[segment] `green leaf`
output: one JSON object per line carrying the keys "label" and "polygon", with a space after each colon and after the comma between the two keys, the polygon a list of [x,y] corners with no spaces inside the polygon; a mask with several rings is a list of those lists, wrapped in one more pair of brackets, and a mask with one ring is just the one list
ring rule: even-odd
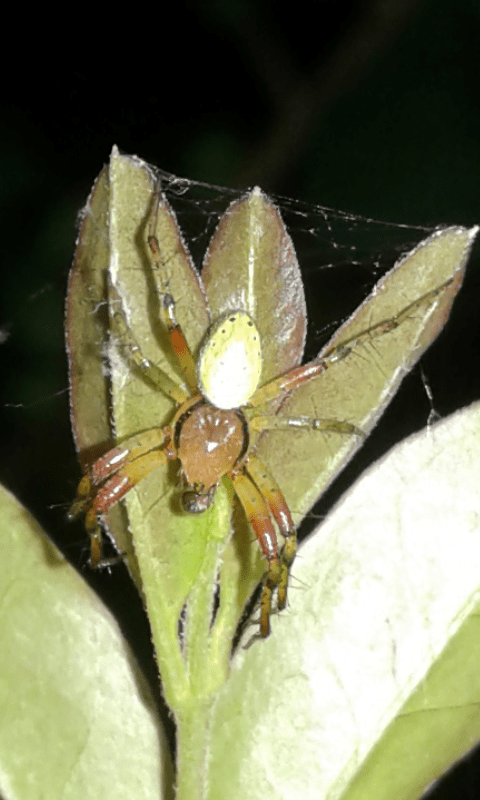
{"label": "green leaf", "polygon": [[[465,268],[478,228],[453,227],[437,231],[408,254],[379,282],[370,295],[345,324],[341,326],[318,356],[323,357],[338,344],[347,341],[382,321],[394,318],[411,304],[451,280],[451,284],[432,299],[417,307],[394,329],[354,348],[348,357],[333,365],[318,377],[298,387],[281,407],[282,416],[306,416],[336,419],[354,424],[368,435],[395,394],[402,379],[436,337],[446,322],[454,299],[462,283]],[[269,466],[280,485],[297,522],[301,519],[362,444],[362,438],[334,433],[313,435],[309,430],[289,431],[272,432],[260,442],[258,454]]]}
{"label": "green leaf", "polygon": [[279,211],[258,187],[242,198],[230,204],[220,221],[209,245],[202,270],[202,279],[206,289],[214,320],[227,310],[243,309],[251,315],[260,331],[264,361],[262,383],[297,365],[302,358],[306,332],[306,308],[303,283],[293,243],[286,229]]}
{"label": "green leaf", "polygon": [[336,800],[415,800],[449,765],[472,747],[478,737],[480,721],[480,688],[478,619],[480,544],[478,533],[480,453],[480,405],[473,406],[405,441],[364,475],[324,524],[302,546],[292,572],[291,608],[273,620],[273,635],[260,646],[237,651],[229,681],[218,697],[212,719],[208,800],[224,798],[227,784],[229,800],[246,797],[281,800],[295,797]]}
{"label": "green leaf", "polygon": [[4,489],[0,487],[0,515],[2,522],[0,545],[0,781],[0,794],[7,800],[32,800],[43,797],[53,800],[83,800],[120,797],[150,800],[167,796],[161,788],[170,786],[172,772],[163,732],[149,689],[115,621],[98,598],[55,548],[29,513]]}

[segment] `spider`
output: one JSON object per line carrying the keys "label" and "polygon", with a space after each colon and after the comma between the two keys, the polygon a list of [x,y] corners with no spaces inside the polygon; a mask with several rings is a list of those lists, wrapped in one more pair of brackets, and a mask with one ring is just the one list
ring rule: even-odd
{"label": "spider", "polygon": [[[69,516],[84,513],[91,550],[90,563],[94,567],[103,565],[101,522],[104,515],[134,487],[155,469],[172,461],[178,462],[181,488],[180,500],[183,512],[200,515],[214,503],[216,489],[222,481],[230,481],[260,546],[267,563],[260,603],[260,635],[265,638],[269,634],[273,594],[277,593],[278,610],[286,607],[289,572],[296,553],[297,537],[291,513],[280,488],[267,466],[257,457],[253,440],[261,432],[274,429],[309,429],[313,431],[332,431],[343,435],[362,437],[364,432],[347,421],[300,416],[283,417],[272,412],[272,402],[279,402],[293,390],[349,356],[355,348],[395,329],[421,305],[430,302],[450,284],[450,280],[416,300],[396,314],[337,344],[314,361],[262,383],[262,341],[254,319],[244,309],[234,308],[221,315],[211,326],[195,359],[175,315],[175,300],[165,285],[159,295],[161,316],[172,348],[185,379],[186,390],[143,354],[130,329],[120,293],[111,281],[109,291],[112,301],[111,332],[126,360],[178,405],[168,425],[144,431],[123,441],[93,463],[80,482]],[[162,271],[160,248],[155,232],[160,200],[160,186],[155,189],[148,228],[147,250],[152,270]],[[274,522],[284,541],[283,547],[279,546]]]}

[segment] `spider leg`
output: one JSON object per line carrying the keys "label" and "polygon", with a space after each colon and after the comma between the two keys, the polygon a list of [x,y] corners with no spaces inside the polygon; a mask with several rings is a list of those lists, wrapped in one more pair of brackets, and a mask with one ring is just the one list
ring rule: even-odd
{"label": "spider leg", "polygon": [[121,469],[128,463],[134,461],[149,452],[157,449],[164,445],[166,440],[165,430],[161,428],[154,428],[129,438],[109,451],[95,462],[90,469],[89,474],[92,484],[97,485]]}
{"label": "spider leg", "polygon": [[277,540],[267,503],[258,489],[252,481],[246,474],[239,472],[231,476],[232,483],[249,522],[259,542],[262,552],[268,563],[261,600],[260,632],[263,637],[267,637],[270,631],[269,619],[271,612],[272,595],[281,580],[281,566]]}
{"label": "spider leg", "polygon": [[115,286],[110,281],[109,288],[109,293],[113,300],[111,315],[111,330],[115,336],[129,360],[150,380],[165,394],[177,403],[181,404],[188,399],[188,394],[169,377],[163,370],[142,354],[141,349],[131,331],[123,308],[122,301]]}
{"label": "spider leg", "polygon": [[148,245],[148,253],[154,275],[159,276],[161,285],[159,295],[162,318],[168,332],[172,346],[190,389],[194,393],[198,392],[195,366],[195,362],[185,337],[175,315],[175,300],[167,291],[168,281],[164,276],[165,272],[162,251],[157,237],[155,233],[160,201],[160,185],[156,185],[147,239]]}
{"label": "spider leg", "polygon": [[367,343],[396,329],[407,319],[413,315],[415,311],[423,306],[431,304],[445,289],[452,284],[454,278],[450,278],[442,284],[418,298],[400,310],[397,314],[392,317],[384,319],[370,327],[336,345],[324,354],[323,360],[332,361],[336,361],[341,360],[349,355],[353,349],[363,344]]}
{"label": "spider leg", "polygon": [[87,474],[83,476],[77,489],[77,495],[68,512],[68,519],[72,520],[85,511],[91,503],[92,493],[95,487],[117,472],[129,462],[156,448],[161,447],[165,442],[165,431],[160,428],[155,428],[129,438],[106,453],[91,465]]}
{"label": "spider leg", "polygon": [[288,392],[312,378],[316,377],[335,364],[349,356],[354,349],[379,337],[397,328],[418,309],[433,302],[452,282],[453,277],[439,286],[423,295],[399,311],[395,316],[380,321],[350,338],[336,344],[321,357],[305,365],[292,369],[286,374],[269,381],[258,389],[249,402],[250,406],[256,407],[261,406],[276,398],[280,394]]}
{"label": "spider leg", "polygon": [[365,436],[362,430],[353,424],[343,421],[327,418],[321,419],[307,416],[291,417],[284,417],[272,415],[267,415],[263,416],[257,415],[249,418],[250,429],[257,431],[280,429],[284,430],[289,428],[331,431],[349,435]]}
{"label": "spider leg", "polygon": [[99,489],[92,501],[86,514],[85,523],[87,531],[90,537],[91,547],[91,566],[95,568],[102,563],[102,536],[99,522],[102,516],[114,505],[118,502],[135,486],[146,477],[157,467],[164,465],[168,459],[168,453],[164,450],[154,450],[132,461],[124,466]]}
{"label": "spider leg", "polygon": [[282,609],[286,606],[288,580],[289,572],[296,553],[297,543],[296,529],[288,506],[281,490],[273,477],[262,461],[252,454],[248,459],[247,471],[264,497],[281,533],[285,539],[285,544],[281,553],[280,578],[278,585],[278,608]]}

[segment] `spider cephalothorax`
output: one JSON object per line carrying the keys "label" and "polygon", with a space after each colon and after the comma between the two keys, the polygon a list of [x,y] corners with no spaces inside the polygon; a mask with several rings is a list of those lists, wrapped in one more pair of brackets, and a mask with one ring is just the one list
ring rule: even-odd
{"label": "spider cephalothorax", "polygon": [[174,433],[175,455],[180,461],[184,483],[187,487],[182,494],[182,505],[184,510],[195,513],[205,510],[213,502],[215,490],[221,478],[233,470],[240,468],[248,453],[249,441],[249,432],[247,420],[240,410],[229,410],[219,409],[201,399],[184,412],[176,424]]}

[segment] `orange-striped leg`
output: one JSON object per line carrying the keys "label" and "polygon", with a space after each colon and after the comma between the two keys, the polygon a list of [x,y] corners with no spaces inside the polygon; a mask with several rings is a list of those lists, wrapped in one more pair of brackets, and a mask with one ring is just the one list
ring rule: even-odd
{"label": "orange-striped leg", "polygon": [[164,445],[166,440],[165,430],[162,428],[154,428],[131,437],[115,447],[97,460],[92,466],[89,473],[92,484],[96,486],[128,464],[149,452],[158,449]]}
{"label": "orange-striped leg", "polygon": [[[171,294],[167,293],[168,283],[165,267],[166,260],[156,235],[156,229],[160,199],[160,185],[157,185],[154,195],[147,240],[149,249],[148,253],[154,274],[159,278],[160,307],[163,321],[167,329],[172,346],[190,389],[194,393],[198,391],[194,359],[187,342],[175,315],[175,302]],[[172,257],[170,252],[167,257]]]}
{"label": "orange-striped leg", "polygon": [[182,330],[176,319],[175,312],[175,303],[173,297],[169,294],[163,294],[160,299],[162,317],[170,338],[171,344],[186,380],[188,386],[192,393],[198,392],[195,364],[192,354]]}
{"label": "orange-striped leg", "polygon": [[260,632],[263,637],[268,637],[270,630],[269,620],[271,611],[272,595],[278,585],[281,578],[281,572],[280,559],[277,540],[267,503],[257,488],[248,476],[243,473],[238,473],[232,476],[232,480],[235,491],[246,514],[248,520],[259,542],[262,552],[268,563],[268,568],[264,580],[264,584],[261,601]]}
{"label": "orange-striped leg", "polygon": [[126,440],[109,451],[101,457],[90,467],[89,471],[81,480],[77,490],[77,495],[68,512],[68,518],[73,519],[83,512],[91,505],[93,492],[97,486],[117,472],[129,462],[156,448],[161,447],[165,442],[165,434],[162,428],[154,428],[132,437]]}
{"label": "orange-striped leg", "polygon": [[275,480],[262,461],[252,454],[248,459],[247,471],[264,497],[271,512],[285,541],[281,554],[281,573],[278,588],[278,608],[282,609],[286,606],[288,580],[290,569],[296,553],[297,541],[296,529],[289,509],[283,494]]}
{"label": "orange-striped leg", "polygon": [[400,326],[405,320],[413,315],[417,309],[430,304],[451,284],[453,279],[450,279],[439,286],[423,295],[399,311],[395,316],[382,320],[369,328],[364,330],[350,338],[336,344],[321,357],[304,366],[300,366],[291,370],[287,373],[268,382],[259,388],[249,402],[250,406],[258,407],[267,403],[282,393],[288,392],[309,380],[320,375],[327,369],[350,355],[356,348],[390,332]]}
{"label": "orange-striped leg", "polygon": [[87,512],[85,522],[87,531],[90,537],[91,547],[91,566],[96,567],[102,564],[102,542],[99,522],[104,514],[119,501],[135,486],[156,468],[165,464],[169,457],[165,450],[154,450],[125,465],[99,489],[92,501],[91,506]]}
{"label": "orange-striped leg", "polygon": [[121,298],[115,286],[110,282],[109,291],[111,301],[111,330],[118,341],[125,355],[131,363],[139,369],[141,373],[164,393],[177,403],[180,404],[187,400],[189,395],[179,386],[159,367],[153,362],[142,354],[141,349],[131,331],[126,317]]}

